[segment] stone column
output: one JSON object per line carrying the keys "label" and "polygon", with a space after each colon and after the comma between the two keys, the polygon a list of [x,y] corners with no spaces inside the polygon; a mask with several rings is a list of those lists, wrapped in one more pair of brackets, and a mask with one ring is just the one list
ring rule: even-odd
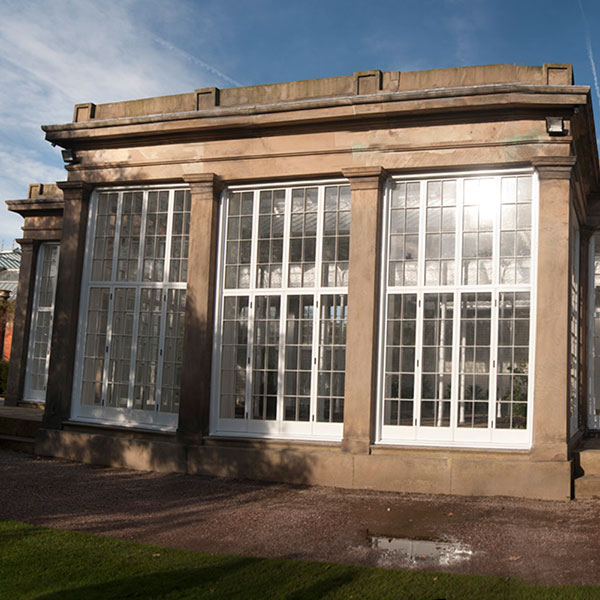
{"label": "stone column", "polygon": [[63,230],[61,239],[54,316],[44,418],[43,425],[47,428],[61,428],[62,422],[70,417],[74,365],[79,314],[79,308],[89,200],[92,188],[87,183],[79,181],[67,181],[57,183],[64,195]]}
{"label": "stone column", "polygon": [[344,421],[344,433],[342,448],[351,453],[369,453],[374,431],[376,399],[380,275],[382,190],[387,173],[380,167],[360,167],[343,170],[343,175],[349,180],[352,195],[348,299],[348,324],[347,328]]}
{"label": "stone column", "polygon": [[570,297],[570,268],[571,174],[576,158],[568,157],[539,157],[531,160],[539,175],[539,207],[537,285],[535,370],[533,408],[533,453],[536,458],[544,460],[567,460],[569,390]]}
{"label": "stone column", "polygon": [[191,196],[190,237],[183,350],[181,392],[178,434],[186,439],[207,435],[209,431],[212,349],[214,320],[215,288],[217,253],[219,195],[222,187],[216,175],[209,173],[185,177],[185,181],[190,184]]}
{"label": "stone column", "polygon": [[13,335],[5,400],[6,406],[15,406],[22,400],[23,395],[27,361],[31,315],[35,285],[35,278],[39,241],[31,239],[21,239],[17,242],[21,245],[21,255],[18,288],[15,307]]}

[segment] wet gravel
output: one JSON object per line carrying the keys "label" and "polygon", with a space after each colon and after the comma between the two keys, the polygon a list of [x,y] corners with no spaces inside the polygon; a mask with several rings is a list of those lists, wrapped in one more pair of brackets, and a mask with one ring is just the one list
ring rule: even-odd
{"label": "wet gravel", "polygon": [[[365,565],[508,576],[546,584],[600,584],[600,500],[560,502],[361,491],[262,483],[176,474],[161,474],[91,466],[60,460],[38,458],[0,450],[0,518],[190,550],[269,557],[287,557]],[[444,552],[439,556],[425,544],[410,544],[407,540],[430,540],[442,542]],[[460,554],[460,561],[447,556],[455,546]],[[414,546],[412,553],[405,549]]]}

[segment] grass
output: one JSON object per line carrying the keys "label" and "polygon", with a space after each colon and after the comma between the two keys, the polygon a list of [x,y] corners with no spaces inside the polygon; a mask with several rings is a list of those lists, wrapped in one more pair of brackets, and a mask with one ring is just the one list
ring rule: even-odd
{"label": "grass", "polygon": [[496,577],[458,575],[413,571],[403,571],[281,559],[264,559],[206,554],[161,548],[74,532],[50,530],[15,522],[0,522],[0,598],[15,600],[41,598],[48,600],[135,598],[154,599],[227,598],[260,599],[283,598],[294,600],[307,598],[370,599],[497,599],[577,599],[600,598],[600,586],[576,587],[534,586],[515,580]]}

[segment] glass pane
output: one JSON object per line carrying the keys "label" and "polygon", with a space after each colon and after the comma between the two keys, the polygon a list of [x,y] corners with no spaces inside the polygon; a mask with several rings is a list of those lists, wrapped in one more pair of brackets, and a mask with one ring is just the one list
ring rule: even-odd
{"label": "glass pane", "polygon": [[187,265],[189,244],[190,211],[191,203],[190,190],[176,190],[174,193],[174,203],[171,233],[171,256],[169,274],[169,282],[185,282],[187,279]]}
{"label": "glass pane", "polygon": [[128,403],[133,329],[133,325],[135,310],[135,288],[116,288],[113,293],[114,298],[112,315],[110,347],[107,380],[107,388],[105,405],[117,408],[127,408]]}
{"label": "glass pane", "polygon": [[319,356],[318,363],[319,375],[317,417],[317,422],[343,422],[345,375],[345,359],[347,315],[347,294],[322,295],[319,324]]}
{"label": "glass pane", "polygon": [[[237,192],[230,195],[228,199],[228,209],[226,225],[226,237],[227,241],[225,263],[225,289],[250,288],[250,274],[252,227],[252,216],[254,196],[254,192]],[[269,248],[265,248],[268,256]]]}
{"label": "glass pane", "polygon": [[[284,420],[291,421],[310,421],[310,413],[312,350],[312,338],[314,314],[314,296],[302,296],[296,295],[288,297],[286,326],[285,367],[284,376],[285,380],[284,399]],[[277,369],[276,360],[273,360],[272,368]],[[277,353],[273,353],[273,359],[278,359]]]}
{"label": "glass pane", "polygon": [[230,419],[243,419],[245,415],[246,401],[247,357],[249,306],[249,299],[246,295],[241,297],[227,297],[223,299],[223,317],[221,349],[221,384],[220,417]]}
{"label": "glass pane", "polygon": [[506,429],[525,429],[527,425],[529,342],[529,310],[530,296],[528,292],[500,292],[499,297],[498,357],[498,368],[496,408],[496,427]]}
{"label": "glass pane", "polygon": [[390,425],[413,426],[413,406],[415,398],[414,384],[415,374],[416,324],[416,317],[417,299],[416,294],[391,294],[388,298],[386,345],[386,363],[384,390],[384,425]]}
{"label": "glass pane", "polygon": [[[420,182],[396,182],[392,190],[390,201],[390,225],[388,283],[391,286],[417,285],[418,236],[419,228]],[[441,216],[440,209],[430,209],[437,211],[431,219],[437,223]],[[438,194],[435,190],[430,194]]]}
{"label": "glass pane", "polygon": [[280,321],[280,296],[256,296],[255,301],[254,328],[254,351],[252,373],[252,403],[251,418],[257,420],[275,420],[277,416],[278,378],[279,339]]}
{"label": "glass pane", "polygon": [[460,343],[459,350],[459,384],[458,427],[481,428],[488,428],[488,404],[489,394],[491,330],[491,313],[492,299],[490,293],[462,293],[461,299]]}
{"label": "glass pane", "polygon": [[[351,204],[349,186],[327,186],[325,190],[325,209],[323,223],[323,263],[321,269],[321,286],[326,287],[346,287],[348,283],[348,271]],[[310,256],[304,260],[314,260]]]}
{"label": "glass pane", "polygon": [[530,283],[531,279],[530,267],[531,247],[531,176],[521,176],[519,177],[506,177],[502,178],[500,250],[500,273],[499,280],[501,284],[511,284],[515,283],[524,284]]}
{"label": "glass pane", "polygon": [[290,255],[288,285],[292,287],[311,287],[315,285],[314,271],[315,267],[314,250],[316,243],[316,233],[318,209],[318,188],[314,187],[307,188],[296,188],[292,190],[292,209],[293,213],[291,221],[290,238]]}
{"label": "glass pane", "polygon": [[184,324],[186,296],[186,291],[182,289],[170,289],[167,294],[166,304],[163,367],[161,390],[161,401],[160,408],[161,412],[178,413],[181,381]]}
{"label": "glass pane", "polygon": [[118,193],[100,193],[98,197],[92,264],[91,281],[111,281],[114,246],[114,240],[118,202]]}
{"label": "glass pane", "polygon": [[110,292],[109,288],[91,288],[89,294],[85,341],[83,361],[83,369],[81,403],[85,405],[102,405],[102,393],[104,362],[106,353],[107,320]]}
{"label": "glass pane", "polygon": [[136,281],[138,277],[138,260],[140,248],[140,240],[143,200],[143,194],[140,190],[136,192],[126,192],[122,194],[121,203],[122,207],[121,212],[121,218],[118,244],[117,277],[117,281]]}
{"label": "glass pane", "polygon": [[[256,286],[260,288],[281,287],[282,283],[281,277],[283,254],[283,226],[285,215],[285,190],[261,190],[259,197],[259,217],[258,246],[259,250],[257,260]],[[245,261],[250,262],[250,246],[248,242],[247,255],[243,257]]]}
{"label": "glass pane", "polygon": [[454,298],[454,294],[425,294],[423,301],[423,325],[422,372],[421,398],[426,399],[421,401],[421,425],[432,427],[450,427],[450,401],[452,393],[451,381],[452,375],[452,359]]}

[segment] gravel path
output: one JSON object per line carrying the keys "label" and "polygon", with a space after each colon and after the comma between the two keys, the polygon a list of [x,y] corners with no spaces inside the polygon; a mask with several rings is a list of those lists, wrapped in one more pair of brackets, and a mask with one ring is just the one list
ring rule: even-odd
{"label": "gravel path", "polygon": [[260,483],[175,474],[161,474],[97,467],[0,451],[0,517],[49,527],[74,530],[189,550],[271,557],[289,557],[356,564],[510,576],[547,584],[600,584],[600,501],[560,502],[387,493]]}

